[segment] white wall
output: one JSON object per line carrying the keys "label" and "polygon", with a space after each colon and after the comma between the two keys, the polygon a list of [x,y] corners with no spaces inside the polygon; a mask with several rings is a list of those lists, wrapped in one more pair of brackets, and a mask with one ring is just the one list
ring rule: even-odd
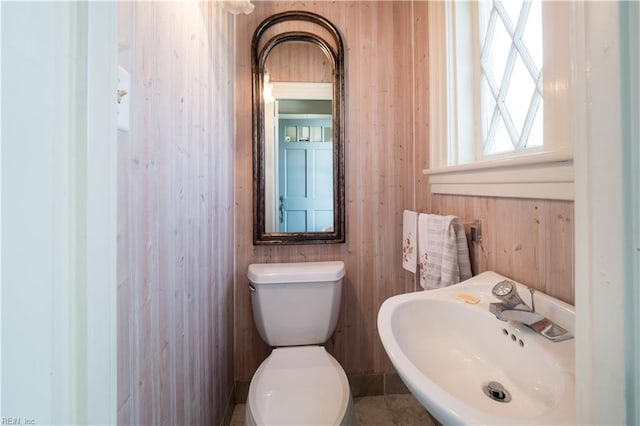
{"label": "white wall", "polygon": [[628,424],[640,424],[640,310],[638,306],[640,298],[640,130],[640,52],[638,47],[640,43],[640,4],[636,2],[624,2],[620,4],[621,28],[621,56],[623,143],[624,173],[624,213],[626,231],[629,237],[624,241],[625,263],[625,345],[626,411]]}
{"label": "white wall", "polygon": [[[2,184],[2,299],[1,417],[19,418],[24,425],[30,419],[38,424],[57,423],[114,423],[115,411],[115,383],[115,270],[110,264],[115,265],[115,230],[115,200],[110,191],[116,185],[108,142],[115,140],[115,108],[106,101],[115,91],[115,68],[116,46],[115,5],[91,5],[66,2],[2,2],[2,68]],[[88,78],[90,74],[102,76],[101,82]]]}
{"label": "white wall", "polygon": [[578,422],[589,424],[638,424],[638,350],[640,339],[638,332],[638,225],[640,218],[638,203],[638,171],[637,130],[639,93],[638,89],[637,62],[628,69],[623,68],[626,60],[638,57],[637,7],[632,7],[636,22],[627,23],[629,10],[625,11],[618,2],[584,2],[584,18],[576,24],[584,26],[584,50],[574,61],[579,97],[576,101],[574,124],[576,131],[575,159],[576,187],[575,207],[576,287],[576,378]]}

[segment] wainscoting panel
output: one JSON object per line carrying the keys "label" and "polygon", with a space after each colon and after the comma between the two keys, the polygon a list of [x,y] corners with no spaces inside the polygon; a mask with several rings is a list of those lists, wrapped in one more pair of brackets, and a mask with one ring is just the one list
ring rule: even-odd
{"label": "wainscoting panel", "polygon": [[568,303],[574,304],[573,202],[567,201],[537,200],[439,195],[431,195],[432,211],[437,214],[452,214],[467,220],[480,220],[482,224],[482,243],[477,246],[475,251],[479,265],[479,271],[492,270],[512,278]]}

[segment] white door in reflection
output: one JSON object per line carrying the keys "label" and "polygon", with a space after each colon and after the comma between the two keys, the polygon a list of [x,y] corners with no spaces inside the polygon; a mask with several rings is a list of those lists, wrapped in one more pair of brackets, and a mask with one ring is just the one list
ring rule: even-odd
{"label": "white door in reflection", "polygon": [[278,173],[279,191],[278,232],[324,232],[333,230],[333,161],[332,122],[331,118],[300,118],[296,119],[279,119],[279,162]]}

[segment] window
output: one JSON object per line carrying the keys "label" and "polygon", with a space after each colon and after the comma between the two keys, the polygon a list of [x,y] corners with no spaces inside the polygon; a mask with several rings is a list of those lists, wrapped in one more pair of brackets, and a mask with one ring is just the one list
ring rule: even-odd
{"label": "window", "polygon": [[522,150],[543,145],[542,128],[543,124],[542,113],[543,98],[542,73],[542,41],[541,0],[525,1],[508,0],[504,2],[498,1],[478,3],[480,35],[481,114],[482,118],[481,139],[484,156]]}
{"label": "window", "polygon": [[429,2],[431,115],[431,133],[430,137],[431,165],[425,173],[429,174],[432,192],[457,194],[559,199],[573,199],[572,126],[570,115],[574,95],[571,90],[572,41],[576,39],[580,21],[581,5],[570,2],[543,2],[539,0],[483,0],[479,1]]}

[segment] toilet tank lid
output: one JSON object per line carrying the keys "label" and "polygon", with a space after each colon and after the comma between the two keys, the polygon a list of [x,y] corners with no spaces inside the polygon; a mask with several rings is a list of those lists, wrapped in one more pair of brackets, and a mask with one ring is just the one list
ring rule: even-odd
{"label": "toilet tank lid", "polygon": [[277,263],[263,264],[253,264],[249,265],[247,276],[252,283],[256,284],[279,283],[310,282],[321,282],[338,280],[344,277],[345,273],[344,261],[328,261],[326,262]]}

